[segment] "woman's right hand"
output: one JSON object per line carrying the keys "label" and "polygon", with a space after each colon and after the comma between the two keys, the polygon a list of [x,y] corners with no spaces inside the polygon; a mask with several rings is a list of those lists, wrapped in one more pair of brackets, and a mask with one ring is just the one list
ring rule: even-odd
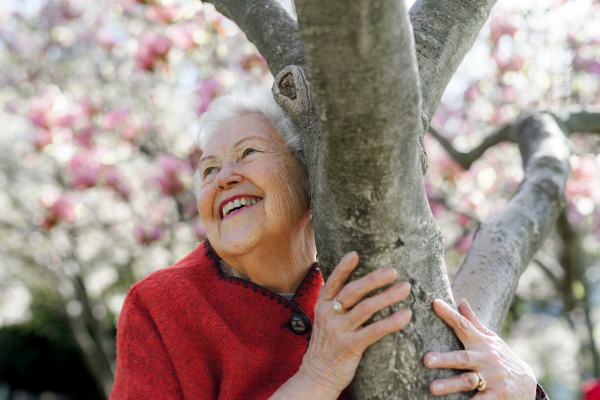
{"label": "woman's right hand", "polygon": [[[363,277],[352,282],[345,284],[351,273],[358,265],[359,258],[356,252],[350,252],[345,255],[330,276],[326,283],[320,290],[315,309],[315,319],[311,339],[298,374],[302,380],[319,388],[321,394],[331,394],[327,397],[337,398],[343,389],[347,387],[353,378],[362,355],[366,348],[388,334],[403,328],[409,323],[412,314],[410,310],[401,310],[385,318],[363,327],[363,324],[377,312],[406,298],[410,292],[410,285],[405,282],[398,283],[371,297],[363,299],[370,292],[393,282],[398,274],[390,267],[374,271]],[[342,311],[336,311],[333,306],[336,299],[342,306]]]}

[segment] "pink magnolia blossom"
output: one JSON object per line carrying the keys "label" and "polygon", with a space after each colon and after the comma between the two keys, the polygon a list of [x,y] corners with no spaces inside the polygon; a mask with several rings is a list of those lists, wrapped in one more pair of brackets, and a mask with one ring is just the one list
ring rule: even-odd
{"label": "pink magnolia blossom", "polygon": [[490,27],[491,33],[490,39],[493,43],[497,44],[499,40],[502,35],[507,34],[513,36],[518,30],[506,15],[499,15],[492,18],[490,23]]}
{"label": "pink magnolia blossom", "polygon": [[506,86],[502,88],[503,92],[504,101],[508,103],[513,103],[517,101],[519,97],[519,94],[517,90],[514,86]]}
{"label": "pink magnolia blossom", "polygon": [[102,167],[101,161],[104,151],[103,149],[94,149],[96,150],[82,151],[74,155],[68,163],[66,167],[66,173],[69,179],[69,184],[71,188],[84,189],[92,187],[97,184]]}
{"label": "pink magnolia blossom", "polygon": [[167,37],[177,46],[184,50],[188,50],[191,48],[199,46],[194,42],[193,37],[194,32],[198,30],[197,25],[190,23],[185,23],[172,27],[167,33]]}
{"label": "pink magnolia blossom", "polygon": [[133,140],[138,134],[138,130],[136,126],[135,121],[128,106],[126,105],[122,105],[104,113],[100,127],[105,130],[118,130],[122,137],[128,140]]}
{"label": "pink magnolia blossom", "polygon": [[105,49],[110,50],[118,44],[119,44],[119,40],[112,30],[107,27],[102,27],[97,31],[96,35],[96,39],[98,43],[101,47]]}
{"label": "pink magnolia blossom", "polygon": [[79,145],[85,148],[90,149],[92,146],[93,139],[99,134],[98,128],[94,125],[89,125],[73,132],[73,140]]}
{"label": "pink magnolia blossom", "polygon": [[144,10],[145,14],[149,21],[158,24],[162,24],[169,23],[174,20],[177,16],[179,12],[179,8],[171,4],[158,4],[146,6]]}
{"label": "pink magnolia blossom", "polygon": [[145,30],[139,38],[139,47],[137,51],[134,55],[138,65],[143,70],[150,71],[155,69],[157,65],[163,62],[171,47],[171,43],[169,39],[153,30]]}
{"label": "pink magnolia blossom", "polygon": [[198,98],[197,114],[200,114],[206,111],[211,103],[213,98],[221,91],[222,85],[220,81],[214,77],[212,77],[202,82],[196,91]]}
{"label": "pink magnolia blossom", "polygon": [[111,166],[103,166],[102,171],[104,185],[113,189],[125,199],[130,199],[132,189],[129,181],[123,173],[122,170],[117,167]]}
{"label": "pink magnolia blossom", "polygon": [[53,133],[49,129],[42,127],[38,127],[34,129],[34,130],[29,139],[32,145],[34,145],[37,150],[41,150],[48,145],[53,142]]}
{"label": "pink magnolia blossom", "polygon": [[196,198],[194,197],[185,203],[183,207],[184,212],[189,215],[194,215],[198,213],[198,210]]}
{"label": "pink magnolia blossom", "polygon": [[4,103],[4,110],[6,113],[13,114],[17,114],[19,111],[19,102],[16,100],[9,100]]}
{"label": "pink magnolia blossom", "polygon": [[443,202],[436,200],[428,198],[428,202],[433,216],[437,219],[441,218],[446,212],[446,208]]}
{"label": "pink magnolia blossom", "polygon": [[525,61],[521,55],[512,53],[511,56],[506,59],[504,58],[500,58],[497,52],[495,50],[492,54],[492,56],[496,61],[497,65],[500,70],[511,71],[520,71],[523,67]]}
{"label": "pink magnolia blossom", "polygon": [[465,100],[472,101],[476,100],[477,98],[481,97],[482,93],[480,89],[479,88],[478,82],[474,82],[474,83],[470,85],[468,89],[465,91],[464,96]]}
{"label": "pink magnolia blossom", "polygon": [[52,229],[57,223],[62,221],[66,223],[74,223],[77,218],[75,212],[76,203],[67,193],[62,193],[57,195],[59,196],[44,197],[40,199],[40,205],[45,209],[46,214],[42,223],[41,226],[48,230]]}
{"label": "pink magnolia blossom", "polygon": [[165,228],[163,226],[142,221],[137,223],[134,227],[133,231],[133,235],[136,241],[144,245],[146,245],[152,242],[161,240],[165,232]]}
{"label": "pink magnolia blossom", "polygon": [[30,121],[38,127],[49,128],[50,124],[48,122],[48,115],[56,98],[61,93],[53,88],[49,88],[39,95],[31,97],[29,101],[30,109],[28,115]]}
{"label": "pink magnolia blossom", "polygon": [[193,222],[192,225],[193,231],[197,238],[202,240],[206,238],[207,236],[206,230],[203,223],[202,219],[200,217],[196,217]]}
{"label": "pink magnolia blossom", "polygon": [[580,178],[592,178],[596,176],[600,173],[600,169],[597,162],[595,157],[591,154],[586,154],[581,157],[577,166],[573,172],[575,177]]}
{"label": "pink magnolia blossom", "polygon": [[149,185],[158,186],[163,194],[166,196],[171,196],[175,197],[185,191],[185,185],[182,179],[186,177],[191,177],[193,171],[188,162],[169,154],[163,153],[157,157],[157,165],[158,173],[149,180]]}
{"label": "pink magnolia blossom", "polygon": [[455,251],[460,254],[466,254],[469,250],[472,244],[473,240],[473,234],[469,233],[465,235],[462,238],[457,241],[454,247]]}
{"label": "pink magnolia blossom", "polygon": [[64,19],[71,20],[77,18],[82,15],[86,5],[84,0],[62,0],[62,15]]}

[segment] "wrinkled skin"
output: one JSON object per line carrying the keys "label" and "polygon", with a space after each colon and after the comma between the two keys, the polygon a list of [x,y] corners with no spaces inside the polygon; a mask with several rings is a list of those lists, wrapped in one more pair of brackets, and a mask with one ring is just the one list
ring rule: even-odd
{"label": "wrinkled skin", "polygon": [[[310,202],[307,176],[281,137],[262,114],[249,114],[231,120],[225,124],[209,139],[199,164],[202,181],[199,198],[199,209],[209,240],[231,274],[232,268],[247,279],[279,293],[294,293],[317,257],[310,216]],[[363,326],[375,313],[405,298],[410,292],[409,284],[395,281],[397,274],[393,268],[380,269],[347,284],[348,277],[357,266],[359,258],[355,251],[344,256],[320,291],[315,308],[315,318],[310,344],[299,371],[280,388],[270,399],[336,399],[352,380],[365,349],[386,335],[403,328],[410,322],[410,310],[401,310],[382,320]],[[475,396],[477,400],[507,399],[534,400],[536,382],[530,368],[515,356],[501,339],[483,326],[464,300],[460,306],[462,317],[439,299],[433,305],[435,312],[451,326],[465,346],[466,351],[446,353],[428,353],[423,360],[429,368],[471,369],[479,372],[487,382],[487,389]],[[477,387],[478,375],[468,372],[457,377],[432,382],[431,389],[435,395],[471,390]],[[221,206],[233,196],[245,196],[260,200],[256,204],[242,208],[231,215],[223,216]],[[369,292],[386,288],[372,297],[364,298]],[[341,311],[334,310],[333,305],[336,300],[343,306]]]}
{"label": "wrinkled skin", "polygon": [[[459,305],[460,314],[455,311],[444,302],[438,299],[433,302],[434,311],[452,328],[465,347],[465,350],[445,353],[430,352],[425,355],[424,364],[430,368],[451,368],[476,371],[481,375],[486,382],[486,389],[477,394],[473,399],[480,400],[498,400],[502,399],[521,400],[534,400],[536,396],[536,379],[530,367],[516,356],[501,338],[481,323],[464,298]],[[476,389],[480,378],[474,372],[466,372],[456,377],[433,381],[430,386],[431,392],[436,395],[440,395]]]}
{"label": "wrinkled skin", "polygon": [[[300,163],[286,147],[284,141],[267,119],[262,114],[248,114],[231,120],[225,124],[209,139],[199,164],[199,172],[202,178],[198,207],[209,239],[216,252],[222,257],[226,268],[233,268],[244,277],[262,286],[279,293],[291,293],[295,291],[316,259],[316,248],[314,242],[314,235],[310,221],[310,203],[307,177]],[[220,206],[223,201],[237,194],[260,199],[258,203],[222,218]]]}

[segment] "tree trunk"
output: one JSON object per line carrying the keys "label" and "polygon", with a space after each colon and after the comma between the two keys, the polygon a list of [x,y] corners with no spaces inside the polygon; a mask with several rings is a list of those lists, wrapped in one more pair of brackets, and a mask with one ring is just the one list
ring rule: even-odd
{"label": "tree trunk", "polygon": [[[433,399],[428,386],[433,379],[453,375],[458,371],[426,369],[421,360],[427,351],[450,351],[462,347],[453,333],[432,311],[431,302],[438,297],[455,304],[444,266],[442,237],[429,208],[422,180],[426,165],[423,137],[447,84],[474,41],[495,0],[418,0],[408,15],[401,0],[348,1],[342,0],[296,0],[300,36],[293,21],[274,0],[211,0],[218,9],[239,24],[265,57],[275,78],[273,89],[274,98],[292,120],[303,138],[311,185],[313,219],[320,263],[326,277],[346,251],[356,250],[362,258],[352,280],[379,268],[393,266],[398,272],[398,278],[413,284],[410,298],[376,315],[375,321],[401,308],[411,308],[414,320],[402,331],[388,336],[366,350],[350,388],[354,399]],[[487,143],[494,144],[508,136],[519,142],[527,176],[519,191],[500,216],[484,224],[453,286],[454,292],[474,303],[477,313],[496,331],[503,321],[519,277],[556,219],[564,196],[564,185],[569,173],[568,161],[569,151],[562,131],[567,124],[555,115],[540,114],[519,120],[519,125],[507,127]],[[443,397],[457,399],[472,397],[474,393],[463,393]],[[535,213],[528,215],[523,211],[533,204]],[[491,263],[487,254],[497,255]]]}

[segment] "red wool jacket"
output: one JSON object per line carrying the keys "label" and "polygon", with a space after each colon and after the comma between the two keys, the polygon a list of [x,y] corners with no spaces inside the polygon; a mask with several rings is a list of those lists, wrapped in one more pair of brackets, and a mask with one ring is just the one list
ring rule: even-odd
{"label": "red wool jacket", "polygon": [[[315,305],[324,278],[315,263],[291,301],[248,281],[227,275],[220,266],[209,242],[205,241],[183,259],[169,268],[158,271],[132,286],[126,298],[119,320],[117,331],[117,373],[110,399],[245,399],[268,399],[275,391],[298,371],[308,346]],[[345,390],[339,399],[351,399]]]}

